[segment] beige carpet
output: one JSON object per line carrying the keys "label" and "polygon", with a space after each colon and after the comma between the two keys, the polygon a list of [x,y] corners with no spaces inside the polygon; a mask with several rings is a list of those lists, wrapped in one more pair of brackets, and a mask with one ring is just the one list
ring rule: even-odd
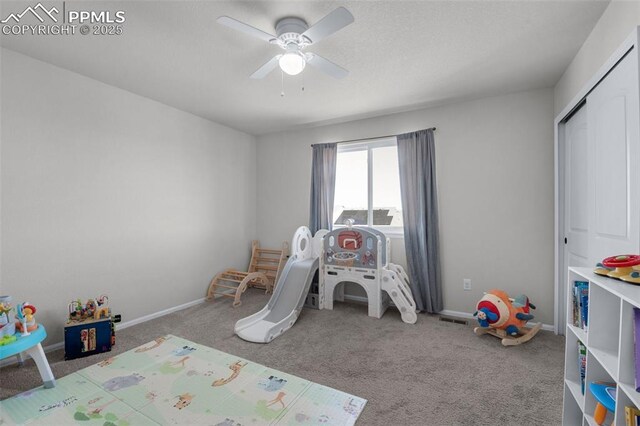
{"label": "beige carpet", "polygon": [[[465,424],[532,425],[560,425],[562,404],[564,338],[549,332],[540,332],[530,343],[505,349],[496,338],[474,336],[471,326],[439,322],[436,316],[419,315],[417,325],[409,325],[402,322],[397,311],[390,309],[381,320],[366,317],[366,306],[336,303],[333,311],[304,310],[296,325],[282,336],[266,345],[244,342],[232,333],[235,321],[260,309],[267,301],[267,296],[256,290],[248,290],[243,297],[243,305],[235,310],[227,299],[205,304],[123,330],[117,334],[117,344],[112,352],[72,361],[63,361],[63,351],[49,352],[48,357],[55,376],[60,377],[142,344],[157,336],[173,334],[321,384],[363,397],[369,401],[357,424],[366,425],[456,425]],[[0,369],[0,395],[2,399],[41,385],[35,365],[30,360],[24,367],[10,366]]]}

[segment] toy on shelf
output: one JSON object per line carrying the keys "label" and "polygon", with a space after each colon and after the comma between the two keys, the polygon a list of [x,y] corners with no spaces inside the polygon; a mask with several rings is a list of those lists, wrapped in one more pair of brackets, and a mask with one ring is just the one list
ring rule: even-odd
{"label": "toy on shelf", "polygon": [[530,328],[526,327],[527,322],[535,317],[529,311],[536,308],[529,300],[527,296],[521,295],[513,299],[509,298],[505,291],[494,289],[485,294],[478,303],[474,314],[480,326],[473,329],[476,335],[481,335],[488,334],[502,339],[502,345],[507,346],[518,345],[526,342],[532,339],[541,328],[541,322]]}
{"label": "toy on shelf", "polygon": [[28,336],[32,330],[33,331],[37,329],[37,325],[35,321],[34,314],[36,313],[36,309],[33,305],[28,302],[20,303],[16,308],[16,318],[18,321],[16,324],[16,329],[21,332],[23,336]]}
{"label": "toy on shelf", "polygon": [[606,418],[608,412],[615,413],[616,402],[615,402],[617,387],[615,383],[595,382],[589,383],[589,388],[596,401],[596,405],[593,416],[595,421],[598,425],[602,425]]}
{"label": "toy on shelf", "polygon": [[612,256],[605,259],[600,263],[598,263],[594,271],[596,274],[621,280],[628,283],[635,284],[640,284],[640,255],[622,255]]}
{"label": "toy on shelf", "polygon": [[238,307],[241,303],[241,295],[245,292],[248,287],[252,287],[264,289],[267,294],[273,290],[288,256],[288,242],[283,242],[281,250],[269,249],[260,248],[259,241],[252,241],[252,247],[250,264],[247,272],[239,271],[232,269],[228,269],[216,275],[211,281],[207,293],[206,299],[210,301],[214,300],[215,296],[230,297],[234,299],[233,303],[233,307]]}
{"label": "toy on shelf", "polygon": [[15,325],[9,313],[13,308],[11,304],[12,296],[0,296],[0,346],[10,343],[16,340],[15,333],[16,330]]}

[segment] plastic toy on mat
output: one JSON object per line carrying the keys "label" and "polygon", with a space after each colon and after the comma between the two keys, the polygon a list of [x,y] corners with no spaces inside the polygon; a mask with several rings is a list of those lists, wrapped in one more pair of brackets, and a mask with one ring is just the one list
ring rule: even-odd
{"label": "plastic toy on mat", "polygon": [[605,259],[600,263],[598,263],[594,271],[596,274],[618,279],[631,284],[640,284],[640,255],[628,255],[622,255],[612,256]]}
{"label": "plastic toy on mat", "polygon": [[207,293],[206,299],[212,302],[217,296],[234,298],[233,307],[237,307],[241,305],[241,296],[249,286],[264,289],[266,294],[271,293],[277,282],[288,255],[288,243],[283,242],[281,250],[269,249],[265,249],[261,248],[258,241],[252,241],[252,252],[249,267],[247,272],[240,271],[233,269],[228,269],[218,274],[211,280]]}
{"label": "plastic toy on mat", "polygon": [[474,314],[480,326],[473,329],[476,335],[481,335],[488,334],[502,339],[502,345],[507,346],[518,345],[526,342],[532,339],[541,328],[541,322],[530,328],[526,327],[527,322],[535,317],[529,311],[536,308],[529,300],[527,296],[521,295],[513,299],[509,298],[505,291],[494,289],[485,294],[478,303]]}

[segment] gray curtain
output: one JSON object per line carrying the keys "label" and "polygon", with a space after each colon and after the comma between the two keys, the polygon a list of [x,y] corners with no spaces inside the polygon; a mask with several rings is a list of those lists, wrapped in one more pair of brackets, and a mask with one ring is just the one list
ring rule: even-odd
{"label": "gray curtain", "polygon": [[313,235],[320,229],[332,229],[335,188],[337,150],[337,144],[332,143],[328,144],[316,144],[312,146],[312,172],[309,227]]}
{"label": "gray curtain", "polygon": [[439,252],[438,209],[437,202],[434,135],[432,129],[397,135],[397,141],[404,230],[404,236],[408,270],[414,297],[418,310],[434,313],[443,310],[443,304]]}

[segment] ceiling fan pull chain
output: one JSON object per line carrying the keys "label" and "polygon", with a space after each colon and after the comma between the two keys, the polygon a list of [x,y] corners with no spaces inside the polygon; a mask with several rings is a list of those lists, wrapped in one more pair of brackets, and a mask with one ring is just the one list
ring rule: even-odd
{"label": "ceiling fan pull chain", "polygon": [[281,69],[281,97],[283,97],[285,96],[284,87],[284,73]]}
{"label": "ceiling fan pull chain", "polygon": [[304,92],[305,90],[304,78],[304,74],[302,74],[302,84],[301,91]]}

